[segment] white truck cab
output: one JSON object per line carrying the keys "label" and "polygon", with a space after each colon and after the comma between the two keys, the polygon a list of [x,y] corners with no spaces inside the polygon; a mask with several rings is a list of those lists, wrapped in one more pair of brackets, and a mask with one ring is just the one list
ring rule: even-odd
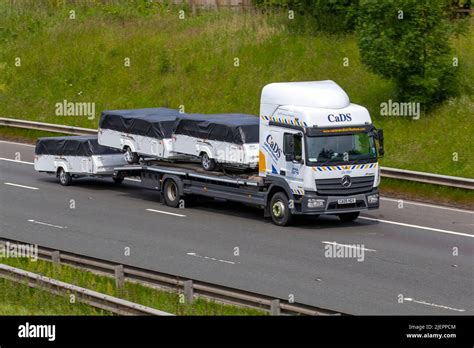
{"label": "white truck cab", "polygon": [[286,185],[298,204],[297,213],[301,214],[318,212],[338,214],[342,220],[354,220],[362,209],[378,208],[378,187],[380,180],[376,141],[379,140],[379,154],[383,156],[383,132],[374,128],[367,108],[351,103],[347,94],[337,83],[329,81],[274,83],[265,86],[262,91],[260,109],[260,122],[259,175],[282,185]]}

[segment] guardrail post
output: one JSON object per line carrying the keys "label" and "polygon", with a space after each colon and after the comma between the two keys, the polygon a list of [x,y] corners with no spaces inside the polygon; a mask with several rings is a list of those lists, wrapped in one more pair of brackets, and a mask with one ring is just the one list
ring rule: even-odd
{"label": "guardrail post", "polygon": [[276,299],[271,301],[271,305],[270,312],[272,316],[277,316],[281,315],[280,300],[278,299]]}
{"label": "guardrail post", "polygon": [[51,254],[53,264],[58,265],[60,264],[60,252],[58,251],[53,251]]}
{"label": "guardrail post", "polygon": [[123,265],[118,265],[114,267],[116,287],[120,289],[124,287],[124,280],[125,276],[124,273],[124,269]]}
{"label": "guardrail post", "polygon": [[193,281],[191,280],[187,280],[185,281],[184,282],[184,292],[187,304],[192,304],[194,299],[193,288]]}

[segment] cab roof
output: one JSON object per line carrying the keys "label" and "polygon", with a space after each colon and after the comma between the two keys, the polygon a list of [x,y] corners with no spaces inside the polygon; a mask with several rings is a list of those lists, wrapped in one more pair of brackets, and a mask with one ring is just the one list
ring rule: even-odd
{"label": "cab roof", "polygon": [[295,82],[273,83],[267,85],[262,89],[261,100],[261,104],[286,105],[290,105],[330,109],[340,109],[350,106],[350,101],[348,95],[338,84],[331,80],[326,80],[322,81]]}

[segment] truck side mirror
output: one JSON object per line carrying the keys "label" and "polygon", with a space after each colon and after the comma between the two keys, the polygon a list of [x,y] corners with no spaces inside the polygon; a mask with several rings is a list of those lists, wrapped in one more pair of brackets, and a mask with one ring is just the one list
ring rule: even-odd
{"label": "truck side mirror", "polygon": [[377,130],[377,134],[376,134],[379,144],[379,155],[382,156],[383,156],[385,152],[384,149],[384,134],[382,129],[378,129],[380,130]]}

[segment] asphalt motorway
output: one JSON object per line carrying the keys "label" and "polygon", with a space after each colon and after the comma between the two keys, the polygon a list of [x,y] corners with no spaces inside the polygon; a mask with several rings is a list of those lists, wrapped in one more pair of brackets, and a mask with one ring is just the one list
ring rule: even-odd
{"label": "asphalt motorway", "polygon": [[[163,272],[260,293],[351,314],[412,315],[474,315],[474,212],[465,210],[383,198],[380,209],[364,213],[353,223],[343,223],[333,216],[299,218],[292,227],[278,227],[263,217],[263,211],[234,203],[203,199],[187,205],[185,209],[173,209],[159,203],[157,192],[140,188],[139,182],[126,180],[122,185],[114,184],[111,179],[75,179],[72,186],[61,187],[54,176],[34,172],[32,146],[0,141],[0,237],[8,238]],[[364,254],[351,253],[355,244]],[[345,251],[344,258],[328,252]]]}

